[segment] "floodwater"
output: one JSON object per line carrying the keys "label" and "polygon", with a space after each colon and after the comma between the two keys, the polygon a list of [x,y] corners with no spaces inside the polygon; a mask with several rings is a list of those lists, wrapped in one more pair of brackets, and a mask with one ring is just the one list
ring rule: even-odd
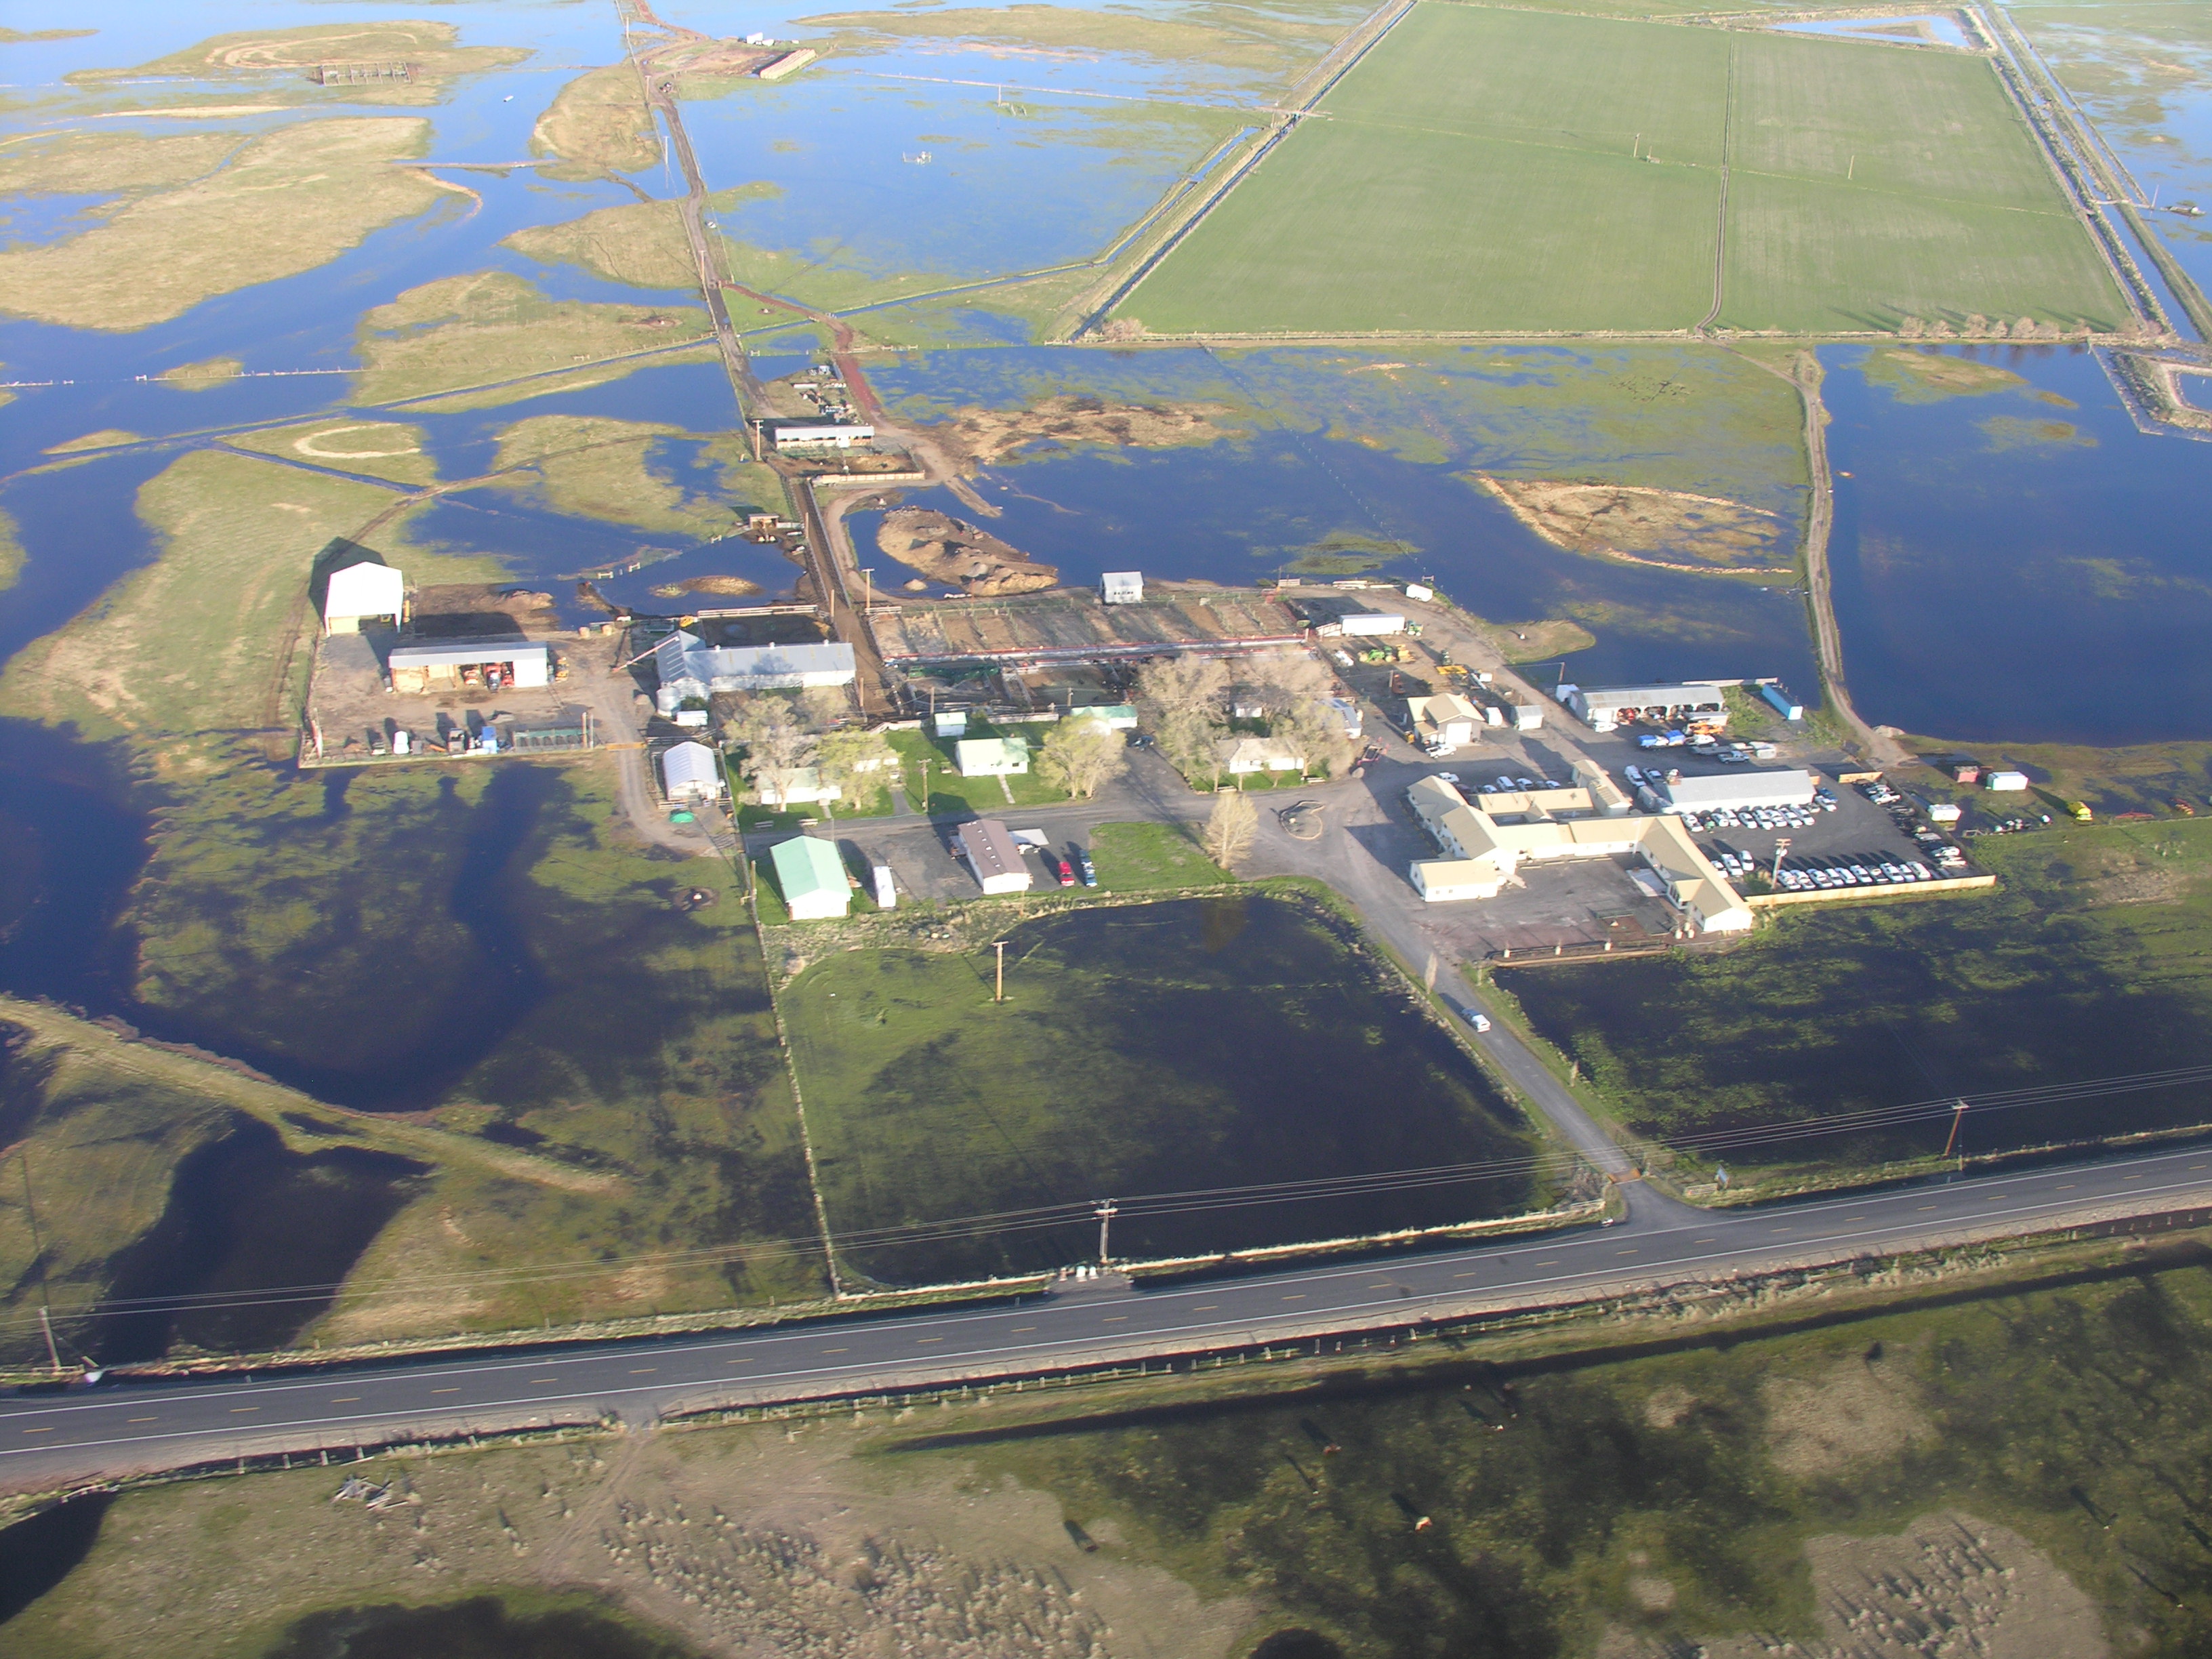
{"label": "floodwater", "polygon": [[[289,1152],[273,1128],[248,1120],[230,1134],[197,1150],[178,1164],[167,1209],[153,1228],[112,1261],[111,1291],[99,1315],[74,1325],[73,1340],[103,1364],[156,1359],[179,1345],[216,1352],[266,1352],[283,1347],[330,1306],[331,1291],[390,1219],[417,1193],[428,1168],[400,1158],[344,1146],[307,1156]],[[272,1285],[307,1287],[280,1298],[256,1293]],[[194,1299],[180,1308],[167,1305],[175,1298]]]}
{"label": "floodwater", "polygon": [[495,1597],[483,1596],[441,1606],[408,1607],[393,1604],[347,1608],[309,1615],[287,1628],[263,1659],[693,1659],[696,1650],[674,1638],[609,1612],[580,1607],[539,1612],[513,1611]]}
{"label": "floodwater", "polygon": [[1970,50],[1972,45],[1954,17],[1942,12],[1884,16],[1778,22],[1769,26],[1778,32],[1824,35],[1844,40],[1881,41],[1885,35],[1911,39],[1923,31],[1945,46]]}
{"label": "floodwater", "polygon": [[2007,369],[2026,382],[2012,391],[1911,402],[1866,377],[1869,347],[1825,348],[1831,463],[1838,471],[1832,557],[1834,598],[1853,700],[1866,720],[1947,739],[2122,744],[2207,737],[2212,697],[2212,564],[2201,505],[2212,496],[2212,445],[2138,433],[2094,355],[2059,346],[1954,349],[1954,354]]}

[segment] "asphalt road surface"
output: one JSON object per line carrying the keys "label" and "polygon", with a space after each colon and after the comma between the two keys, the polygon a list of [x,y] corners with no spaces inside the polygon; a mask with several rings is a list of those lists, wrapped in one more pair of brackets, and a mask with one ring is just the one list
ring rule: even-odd
{"label": "asphalt road surface", "polygon": [[388,1443],[397,1438],[582,1420],[609,1412],[638,1423],[672,1412],[1012,1376],[1387,1326],[1429,1316],[1559,1302],[1604,1291],[1724,1279],[1735,1273],[2036,1231],[2123,1213],[2147,1214],[2212,1202],[2212,1147],[2203,1146],[1719,1214],[1703,1212],[1632,1184],[1626,1221],[1456,1250],[1139,1291],[1115,1279],[1080,1280],[1024,1304],[813,1322],[769,1330],[198,1382],[127,1383],[0,1401],[0,1484],[21,1487],[234,1456]]}

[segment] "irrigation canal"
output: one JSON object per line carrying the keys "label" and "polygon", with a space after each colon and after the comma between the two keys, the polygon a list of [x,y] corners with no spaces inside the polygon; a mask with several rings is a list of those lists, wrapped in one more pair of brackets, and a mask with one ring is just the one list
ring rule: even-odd
{"label": "irrigation canal", "polygon": [[1528,1306],[2057,1229],[2120,1216],[2156,1216],[2212,1202],[2212,1146],[2199,1146],[1734,1212],[1703,1212],[1632,1184],[1625,1221],[1448,1252],[1322,1266],[1146,1291],[1094,1280],[1017,1304],[811,1322],[763,1330],[198,1382],[113,1384],[86,1392],[27,1395],[0,1401],[0,1483],[21,1489],[240,1457],[371,1447],[416,1439],[592,1420],[610,1413],[637,1425],[680,1413],[986,1382],[1407,1326],[1424,1319]]}

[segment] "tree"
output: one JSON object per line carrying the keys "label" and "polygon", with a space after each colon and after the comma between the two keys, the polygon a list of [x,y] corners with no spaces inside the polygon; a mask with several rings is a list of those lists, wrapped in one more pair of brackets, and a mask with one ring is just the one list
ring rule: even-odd
{"label": "tree", "polygon": [[1146,665],[1139,673],[1135,692],[1141,715],[1164,756],[1188,780],[1215,774],[1214,744],[1225,731],[1223,699],[1230,680],[1226,665],[1216,659],[1178,658]]}
{"label": "tree", "polygon": [[843,798],[857,804],[869,798],[896,766],[896,758],[887,737],[882,732],[858,729],[836,731],[821,738],[817,744],[817,759],[824,781],[836,784]]}
{"label": "tree", "polygon": [[1272,735],[1292,753],[1303,757],[1307,769],[1328,775],[1340,775],[1357,753],[1358,744],[1346,735],[1342,717],[1325,703],[1317,700],[1297,704],[1272,721]]}
{"label": "tree", "polygon": [[740,704],[730,724],[731,736],[745,751],[743,773],[763,793],[781,798],[798,771],[815,763],[818,741],[803,726],[792,700],[773,695],[748,699]]}
{"label": "tree", "polygon": [[1178,714],[1202,714],[1209,721],[1218,722],[1229,676],[1226,665],[1216,659],[1173,658],[1145,665],[1139,672],[1136,685],[1137,702],[1156,722]]}
{"label": "tree", "polygon": [[1072,797],[1089,799],[1104,784],[1120,775],[1127,767],[1127,746],[1121,736],[1095,715],[1061,720],[1044,738],[1036,762],[1036,771],[1046,781],[1063,789]]}
{"label": "tree", "polygon": [[1248,796],[1239,790],[1218,793],[1204,833],[1205,849],[1216,864],[1227,868],[1250,852],[1258,816]]}
{"label": "tree", "polygon": [[851,711],[851,700],[845,688],[836,686],[811,686],[801,690],[799,697],[799,710],[804,720],[817,730],[825,730],[844,718]]}

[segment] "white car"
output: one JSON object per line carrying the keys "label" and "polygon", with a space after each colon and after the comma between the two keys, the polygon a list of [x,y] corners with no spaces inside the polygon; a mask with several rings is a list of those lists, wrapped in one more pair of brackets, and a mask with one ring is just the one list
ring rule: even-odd
{"label": "white car", "polygon": [[1434,775],[1442,781],[1456,786],[1461,781],[1459,775],[1448,771],[1440,771]]}
{"label": "white car", "polygon": [[1488,1031],[1492,1027],[1492,1022],[1486,1015],[1469,1005],[1461,1008],[1462,1015],[1473,1030],[1479,1033]]}

